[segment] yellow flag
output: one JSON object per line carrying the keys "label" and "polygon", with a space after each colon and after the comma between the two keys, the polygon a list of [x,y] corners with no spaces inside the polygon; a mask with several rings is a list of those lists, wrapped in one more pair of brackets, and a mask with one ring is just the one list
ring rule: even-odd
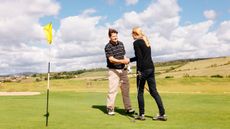
{"label": "yellow flag", "polygon": [[44,33],[45,31],[46,38],[49,44],[53,43],[52,42],[52,23],[50,23],[46,25],[43,27]]}

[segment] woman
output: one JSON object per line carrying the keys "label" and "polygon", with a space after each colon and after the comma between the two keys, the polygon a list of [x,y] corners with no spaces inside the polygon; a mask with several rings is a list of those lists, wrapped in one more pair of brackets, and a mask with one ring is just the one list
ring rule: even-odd
{"label": "woman", "polygon": [[156,102],[159,110],[159,115],[153,117],[153,120],[159,120],[166,121],[167,119],[165,114],[165,110],[159,94],[156,88],[155,73],[154,74],[155,70],[154,65],[151,56],[151,50],[150,43],[147,38],[139,27],[135,27],[132,31],[132,36],[135,41],[133,43],[134,48],[135,52],[135,57],[131,58],[130,61],[130,62],[137,61],[137,82],[138,94],[137,99],[138,97],[139,112],[139,116],[136,118],[140,120],[145,120],[144,113],[145,113],[144,106],[144,98],[143,94],[144,92],[144,88],[146,81],[147,81],[149,89],[149,92]]}

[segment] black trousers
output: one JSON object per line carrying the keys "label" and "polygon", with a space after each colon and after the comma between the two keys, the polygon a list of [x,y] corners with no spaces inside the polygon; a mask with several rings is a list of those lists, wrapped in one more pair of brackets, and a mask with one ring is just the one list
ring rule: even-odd
{"label": "black trousers", "polygon": [[155,73],[154,73],[155,71],[154,66],[152,69],[148,69],[138,73],[137,80],[137,86],[138,94],[137,96],[139,109],[139,113],[140,115],[145,113],[144,106],[144,87],[147,80],[149,91],[149,92],[153,98],[154,99],[155,99],[157,105],[159,110],[159,114],[162,115],[166,114],[165,113],[165,110],[160,96],[157,90],[156,85],[155,77]]}

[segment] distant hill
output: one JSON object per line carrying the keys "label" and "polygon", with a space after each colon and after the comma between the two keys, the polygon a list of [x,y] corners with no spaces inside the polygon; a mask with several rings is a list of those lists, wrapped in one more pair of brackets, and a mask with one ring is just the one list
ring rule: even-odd
{"label": "distant hill", "polygon": [[[216,58],[203,58],[189,59],[173,60],[175,61],[159,62],[155,63],[155,67],[156,71],[155,72],[157,76],[157,77],[161,78],[170,77],[176,77],[174,78],[181,77],[201,76],[209,76],[207,77],[219,75],[225,77],[227,76],[230,77],[230,57],[218,57]],[[78,78],[87,79],[98,79],[107,78],[107,70],[105,69],[98,69],[100,70],[96,70],[86,71],[78,75]],[[135,63],[131,65],[132,67],[132,72],[130,76],[134,77],[136,72],[136,68]]]}
{"label": "distant hill", "polygon": [[[230,57],[218,57],[214,58],[203,58],[189,59],[173,60],[175,61],[159,62],[155,63],[155,67],[156,71],[155,72],[157,76],[158,77],[162,78],[169,77],[178,77],[199,76],[212,76],[219,75],[224,77],[226,76],[230,76]],[[67,72],[52,73],[53,77],[56,76],[56,79],[68,79],[67,77],[71,78],[88,79],[103,79],[107,78],[107,69],[103,68],[97,68],[99,69],[81,70],[77,71]],[[134,62],[131,66],[132,66],[132,72],[130,76],[134,77],[136,72],[136,67]],[[63,76],[59,78],[58,76]]]}
{"label": "distant hill", "polygon": [[174,76],[174,77],[193,76],[210,76],[217,75],[226,76],[230,76],[230,57],[220,57],[216,58],[212,58],[195,60],[179,61],[180,62],[179,64],[177,60],[176,62],[178,63],[172,62],[166,62],[167,65],[158,65],[156,68],[157,73],[159,77]]}
{"label": "distant hill", "polygon": [[163,66],[179,65],[184,64],[190,62],[202,60],[213,59],[211,58],[197,58],[193,59],[185,59],[173,60],[169,61],[159,62],[154,63],[156,67]]}
{"label": "distant hill", "polygon": [[[161,78],[172,78],[198,76],[217,76],[230,77],[230,57],[219,57],[215,58],[206,58],[188,59],[184,59],[171,61],[163,62],[156,62],[155,65],[155,69],[156,77]],[[51,73],[51,79],[69,79],[73,78],[78,79],[90,79],[88,80],[95,79],[107,79],[107,68],[99,68],[95,69],[91,69],[87,70],[86,69],[74,71],[54,72]],[[47,78],[47,74],[45,73],[34,73],[29,72],[25,73],[21,73],[16,75],[18,76],[30,76],[36,78],[37,81],[46,80]],[[132,73],[128,75],[130,75],[130,77],[135,77],[136,72],[136,68],[135,63],[131,63],[132,69]],[[8,76],[2,76],[0,79],[3,80]]]}

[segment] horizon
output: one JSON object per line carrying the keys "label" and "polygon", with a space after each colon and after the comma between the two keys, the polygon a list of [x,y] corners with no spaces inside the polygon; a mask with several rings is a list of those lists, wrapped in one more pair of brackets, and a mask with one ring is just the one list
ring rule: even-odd
{"label": "horizon", "polygon": [[[227,56],[218,56],[220,57],[216,57],[202,58],[187,58],[183,59],[169,60],[164,61],[162,60],[163,61],[158,61],[154,62],[154,64],[159,63],[173,62],[176,61],[192,60],[200,60],[209,59],[222,58],[229,57]],[[42,72],[38,73],[40,72],[34,72],[26,71],[24,72],[19,73],[5,74],[0,74],[0,78],[1,77],[16,76],[27,75],[29,76],[35,74],[47,74],[46,72]],[[98,67],[96,68],[81,69],[66,71],[54,71],[52,72],[51,70],[51,73],[57,73],[66,72],[70,72],[82,70],[87,70],[102,69],[107,69],[107,67]],[[135,63],[131,63],[129,64],[131,67],[135,66]]]}

